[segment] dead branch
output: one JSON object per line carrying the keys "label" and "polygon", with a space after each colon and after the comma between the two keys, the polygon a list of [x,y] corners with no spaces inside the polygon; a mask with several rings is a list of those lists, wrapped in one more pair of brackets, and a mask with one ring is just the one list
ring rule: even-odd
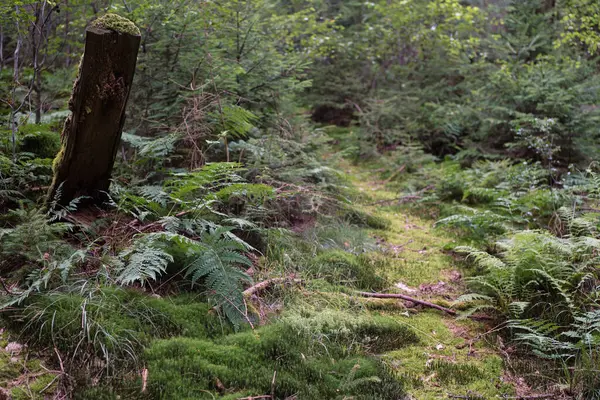
{"label": "dead branch", "polygon": [[436,304],[421,300],[408,296],[401,294],[388,294],[378,293],[362,292],[357,293],[363,297],[382,298],[395,298],[413,302],[427,307],[437,309],[446,313],[450,315],[456,316],[457,312],[448,308],[443,307]]}
{"label": "dead branch", "polygon": [[271,398],[274,399],[275,397],[275,385],[277,373],[277,372],[275,369],[273,376],[271,384]]}
{"label": "dead branch", "polygon": [[243,296],[247,297],[252,295],[273,285],[278,284],[292,283],[301,284],[303,281],[300,279],[295,279],[291,277],[284,277],[282,278],[272,278],[258,283],[252,286],[245,290],[244,289]]}
{"label": "dead branch", "polygon": [[[457,316],[459,314],[457,312],[451,309],[444,307],[438,305],[427,301],[422,300],[409,296],[401,294],[369,293],[371,292],[358,292],[359,295],[363,297],[375,298],[400,299],[422,305],[429,308],[433,308],[441,311],[453,316]],[[469,316],[469,318],[477,320],[492,320],[492,317],[482,316]]]}
{"label": "dead branch", "polygon": [[406,165],[404,164],[394,173],[388,178],[383,182],[386,184],[392,181],[406,169]]}
{"label": "dead branch", "polygon": [[[485,398],[479,395],[460,395],[448,394],[448,398],[457,399],[466,399],[468,400],[476,398],[479,399],[483,399]],[[475,396],[477,397],[474,397]]]}
{"label": "dead branch", "polygon": [[555,394],[540,394],[540,395],[520,396],[507,397],[501,396],[503,397],[497,396],[502,399],[521,400],[527,400],[542,399],[551,398],[555,397]]}

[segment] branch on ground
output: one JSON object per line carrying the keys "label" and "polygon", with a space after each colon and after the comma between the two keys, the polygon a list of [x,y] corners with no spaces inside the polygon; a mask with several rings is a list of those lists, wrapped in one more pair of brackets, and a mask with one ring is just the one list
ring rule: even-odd
{"label": "branch on ground", "polygon": [[[411,302],[430,308],[436,309],[453,316],[457,316],[459,314],[454,310],[426,301],[422,300],[409,296],[401,294],[390,294],[380,293],[362,292],[358,292],[359,295],[363,297],[375,298],[392,299],[400,299]],[[486,316],[469,316],[469,318],[477,320],[492,320],[493,318]]]}
{"label": "branch on ground", "polygon": [[272,278],[258,283],[252,286],[245,290],[244,289],[243,295],[246,297],[250,296],[269,287],[273,285],[291,283],[300,284],[304,281],[300,279],[296,279],[292,277],[284,277],[282,278]]}

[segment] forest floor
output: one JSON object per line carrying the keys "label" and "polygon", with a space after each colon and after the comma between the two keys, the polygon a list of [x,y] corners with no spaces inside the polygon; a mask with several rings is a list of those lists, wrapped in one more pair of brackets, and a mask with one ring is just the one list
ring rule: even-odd
{"label": "forest floor", "polygon": [[[453,316],[409,302],[398,300],[377,300],[383,303],[392,303],[399,307],[399,311],[382,311],[396,319],[399,323],[407,325],[419,335],[420,342],[383,355],[386,362],[406,383],[407,392],[415,399],[424,400],[447,398],[480,399],[504,398],[512,396],[529,396],[533,394],[522,379],[515,378],[505,367],[506,352],[501,341],[490,324],[469,320],[458,320]],[[444,248],[455,239],[448,233],[433,227],[434,219],[426,213],[418,215],[397,204],[398,194],[387,188],[385,182],[376,179],[379,174],[369,168],[344,165],[345,172],[357,189],[366,194],[364,204],[364,210],[391,222],[389,229],[370,231],[377,239],[392,267],[386,273],[389,282],[395,284],[393,291],[447,307],[466,290],[462,277],[469,274]]]}
{"label": "forest floor", "polygon": [[[360,318],[383,316],[406,328],[416,336],[417,340],[409,341],[374,356],[383,362],[393,374],[403,382],[406,391],[413,400],[456,399],[492,399],[525,398],[536,395],[521,378],[512,373],[511,348],[505,347],[491,322],[464,319],[408,301],[362,297],[342,282],[324,283],[324,277],[317,274],[303,281],[302,285],[293,285],[273,296],[253,297],[261,322],[270,325],[281,315],[285,317],[306,307],[321,315],[323,319],[340,315],[354,315]],[[464,280],[471,272],[447,250],[459,239],[448,231],[434,227],[436,213],[425,208],[418,212],[398,203],[398,193],[381,180],[377,165],[355,165],[340,160],[336,165],[348,179],[351,192],[360,192],[353,206],[385,222],[379,229],[369,228],[365,231],[376,244],[376,250],[363,255],[372,258],[372,275],[385,278],[386,286],[380,293],[399,293],[449,309],[455,300],[467,291]],[[194,320],[204,308],[189,302],[190,297],[159,297],[148,300],[160,306],[170,318],[176,318],[186,328],[153,342],[146,348],[149,359],[150,384],[157,379],[164,384],[173,378],[167,373],[156,376],[170,362],[176,375],[198,361],[191,356],[187,360],[171,354],[171,346],[184,348],[193,355],[201,349],[217,346],[214,351],[223,371],[230,367],[226,359],[232,347],[222,345],[235,343],[234,347],[252,342],[260,335],[222,333],[216,336],[205,335]],[[27,352],[17,332],[4,332],[0,327],[0,385],[9,388],[13,399],[42,399],[55,390],[61,371],[50,360],[54,358],[51,350],[36,354]],[[257,265],[256,282],[291,272],[267,255]],[[181,379],[181,385],[197,386],[200,382]],[[268,339],[269,334],[257,325],[255,330]],[[0,400],[11,397],[0,388]],[[254,357],[252,349],[239,357]],[[197,389],[214,397],[220,393]],[[248,387],[247,397],[258,395]],[[140,394],[139,384],[135,383],[135,393]],[[346,314],[335,314],[340,309],[345,309]],[[357,232],[345,232],[349,237]]]}

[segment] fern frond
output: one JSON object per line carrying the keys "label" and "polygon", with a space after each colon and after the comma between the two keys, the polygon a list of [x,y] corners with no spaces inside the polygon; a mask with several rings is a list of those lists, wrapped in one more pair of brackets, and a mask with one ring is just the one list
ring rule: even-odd
{"label": "fern frond", "polygon": [[174,261],[173,257],[168,253],[161,249],[149,246],[144,244],[122,252],[119,256],[125,263],[116,280],[123,285],[128,285],[138,281],[143,285],[149,280],[155,280],[166,271],[168,265]]}

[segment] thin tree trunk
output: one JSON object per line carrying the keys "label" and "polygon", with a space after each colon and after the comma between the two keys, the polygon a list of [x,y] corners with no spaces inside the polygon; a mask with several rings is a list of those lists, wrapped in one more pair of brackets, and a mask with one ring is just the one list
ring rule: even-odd
{"label": "thin tree trunk", "polygon": [[35,123],[39,124],[41,120],[41,91],[39,87],[37,87],[39,71],[39,62],[38,58],[39,52],[39,38],[42,36],[40,31],[43,18],[43,14],[45,6],[45,0],[41,7],[36,3],[35,8],[34,17],[35,19],[31,29],[31,42],[33,66],[33,76],[31,84],[35,94]]}
{"label": "thin tree trunk", "polygon": [[[113,165],[119,145],[125,117],[125,109],[134,75],[140,39],[139,31],[129,20],[108,13],[87,28],[84,54],[69,105],[72,115],[66,120],[61,139],[62,144],[61,149],[54,163],[54,180],[49,193],[49,202],[65,205],[75,198],[82,196],[90,196],[97,204],[106,199]],[[119,25],[131,26],[126,32],[110,29]],[[118,23],[110,23],[116,19]]]}
{"label": "thin tree trunk", "polygon": [[16,18],[15,19],[17,35],[17,39],[13,57],[13,88],[11,94],[11,112],[10,117],[12,150],[13,162],[16,162],[17,154],[16,148],[17,132],[16,114],[20,107],[17,107],[16,90],[19,83],[19,58],[22,42],[22,38],[20,33],[19,16],[19,8],[17,4],[15,7]]}
{"label": "thin tree trunk", "polygon": [[51,15],[53,8],[50,9],[46,16],[46,10],[48,2],[44,0],[41,5],[41,9],[36,6],[35,15],[35,21],[32,30],[31,38],[32,46],[32,55],[34,71],[31,86],[35,94],[35,123],[38,124],[41,122],[42,106],[42,87],[41,70],[47,56],[44,56],[43,61],[40,61],[40,49],[45,42],[47,37],[45,31],[47,23]]}
{"label": "thin tree trunk", "polygon": [[65,52],[66,57],[65,60],[65,65],[67,68],[70,67],[71,61],[70,55],[71,51],[71,48],[69,38],[69,26],[70,22],[69,7],[68,0],[65,0],[65,7],[64,5],[65,13],[65,28],[64,32],[66,45]]}
{"label": "thin tree trunk", "polygon": [[4,32],[3,27],[4,26],[0,25],[0,73],[1,73],[4,67],[4,45],[3,47],[4,41]]}

